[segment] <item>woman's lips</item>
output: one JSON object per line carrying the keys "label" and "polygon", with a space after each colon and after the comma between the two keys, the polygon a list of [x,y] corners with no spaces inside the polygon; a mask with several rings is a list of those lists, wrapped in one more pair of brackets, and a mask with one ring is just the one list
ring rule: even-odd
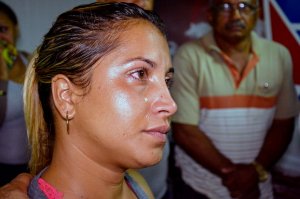
{"label": "woman's lips", "polygon": [[167,132],[168,132],[170,128],[169,125],[163,125],[161,126],[156,127],[152,128],[151,128],[144,130],[144,132],[160,140],[160,141],[165,143],[167,138]]}

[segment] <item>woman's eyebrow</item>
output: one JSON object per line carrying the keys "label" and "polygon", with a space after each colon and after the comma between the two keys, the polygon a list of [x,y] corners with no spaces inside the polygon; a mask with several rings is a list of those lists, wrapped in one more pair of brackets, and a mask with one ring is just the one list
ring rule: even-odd
{"label": "woman's eyebrow", "polygon": [[125,62],[138,61],[142,61],[148,63],[153,69],[156,65],[155,62],[151,61],[152,60],[142,57],[133,57],[135,58],[131,58],[125,61]]}
{"label": "woman's eyebrow", "polygon": [[[131,58],[127,60],[126,59],[126,64],[127,62],[136,61],[141,61],[145,62],[151,66],[151,68],[155,68],[156,65],[157,64],[149,59],[142,57],[133,57],[135,58]],[[170,67],[166,73],[166,74],[170,73],[174,74],[175,70],[174,71],[174,67]]]}

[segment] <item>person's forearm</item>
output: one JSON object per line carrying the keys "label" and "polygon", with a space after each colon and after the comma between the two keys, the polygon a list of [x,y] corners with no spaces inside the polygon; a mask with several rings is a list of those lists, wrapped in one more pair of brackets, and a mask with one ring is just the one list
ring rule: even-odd
{"label": "person's forearm", "polygon": [[213,173],[221,177],[223,174],[231,172],[234,168],[234,164],[230,160],[220,153],[208,137],[195,126],[178,124],[179,123],[173,123],[172,126],[175,142],[193,158],[197,162]]}
{"label": "person's forearm", "polygon": [[274,120],[272,125],[267,134],[262,148],[261,149],[259,154],[256,159],[257,162],[263,166],[266,170],[270,170],[272,166],[276,163],[283,154],[287,148],[292,138],[294,127],[294,118],[289,118],[291,119],[279,120]]}
{"label": "person's forearm", "polygon": [[9,183],[2,187],[0,187],[0,199],[28,199],[27,192],[28,187],[33,176],[29,174],[25,173],[21,173],[23,174],[20,174],[16,177]]}

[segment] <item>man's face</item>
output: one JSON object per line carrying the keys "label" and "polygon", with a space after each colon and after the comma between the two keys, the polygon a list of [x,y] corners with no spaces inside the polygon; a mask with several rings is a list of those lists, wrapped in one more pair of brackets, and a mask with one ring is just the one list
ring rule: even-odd
{"label": "man's face", "polygon": [[238,42],[243,40],[249,37],[251,32],[255,26],[256,21],[258,16],[258,6],[256,0],[214,0],[212,7],[209,13],[209,20],[215,32],[215,36],[227,41],[234,42]]}

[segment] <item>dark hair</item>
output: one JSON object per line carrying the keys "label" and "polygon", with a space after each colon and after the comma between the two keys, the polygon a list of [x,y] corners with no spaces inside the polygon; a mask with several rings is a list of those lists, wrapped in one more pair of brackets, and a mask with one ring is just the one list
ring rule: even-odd
{"label": "dark hair", "polygon": [[62,74],[68,77],[70,81],[88,91],[91,77],[92,66],[100,59],[109,53],[120,45],[119,36],[129,27],[143,20],[152,24],[165,36],[164,26],[160,18],[152,12],[143,9],[134,4],[120,3],[93,3],[91,4],[79,6],[60,15],[48,33],[45,35],[44,40],[38,52],[38,56],[33,67],[29,67],[26,77],[25,86],[25,113],[27,125],[29,133],[29,140],[32,147],[31,172],[34,174],[39,171],[51,161],[55,133],[54,130],[54,120],[51,105],[51,79],[58,74]]}
{"label": "dark hair", "polygon": [[0,2],[0,12],[2,12],[6,14],[14,24],[14,25],[18,25],[18,22],[17,17],[13,10],[7,5],[1,1]]}

